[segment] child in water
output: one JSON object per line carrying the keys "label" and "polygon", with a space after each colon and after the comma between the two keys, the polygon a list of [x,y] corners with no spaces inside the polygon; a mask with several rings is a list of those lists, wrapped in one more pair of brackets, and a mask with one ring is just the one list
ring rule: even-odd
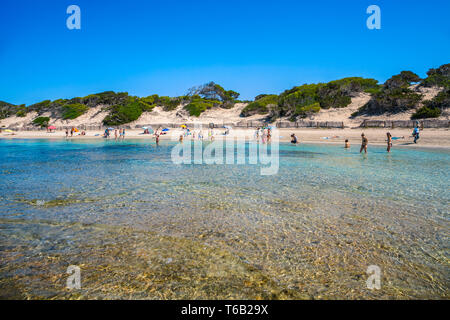
{"label": "child in water", "polygon": [[363,132],[361,135],[362,139],[362,143],[360,151],[360,153],[364,150],[366,154],[367,152],[367,150],[368,140]]}
{"label": "child in water", "polygon": [[345,142],[345,147],[343,148],[348,149],[350,148],[350,144],[348,139],[346,139]]}

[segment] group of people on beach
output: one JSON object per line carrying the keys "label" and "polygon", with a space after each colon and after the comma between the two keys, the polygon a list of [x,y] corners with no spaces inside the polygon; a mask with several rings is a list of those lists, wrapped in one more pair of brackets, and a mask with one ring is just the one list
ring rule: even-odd
{"label": "group of people on beach", "polygon": [[[271,142],[272,132],[271,127],[258,127],[254,134],[255,139],[262,142],[263,144]],[[192,139],[204,140],[203,130],[196,131],[192,131],[184,124],[184,132],[179,138],[179,142],[183,142],[184,138],[188,136],[192,136]],[[406,137],[393,137],[390,132],[386,132],[387,152],[390,152],[393,145],[393,140],[403,139]],[[361,142],[360,153],[367,153],[369,141],[365,134],[361,133]],[[125,139],[126,130],[124,127],[119,129],[114,129],[114,137],[115,141]],[[420,138],[419,122],[416,122],[412,135],[415,145]],[[167,130],[160,127],[153,133],[157,144],[159,144],[161,134],[162,135],[167,133],[163,131]],[[75,132],[80,132],[74,126],[70,130],[66,127],[65,132],[66,138],[73,136]],[[298,144],[301,142],[294,132],[290,136],[292,144]],[[214,130],[211,128],[208,129],[208,140],[214,141]],[[107,139],[110,138],[112,128],[106,128],[103,137]],[[349,139],[345,139],[344,149],[350,149],[350,144]],[[230,131],[228,127],[223,135],[228,135]],[[327,139],[336,138],[340,138],[337,136],[333,137],[326,137]],[[79,134],[83,136],[87,133],[83,131]]]}
{"label": "group of people on beach", "polygon": [[272,135],[272,131],[270,127],[262,128],[258,127],[256,131],[255,132],[255,138],[258,142],[260,138],[263,144],[268,143],[270,143]]}
{"label": "group of people on beach", "polygon": [[[119,129],[114,129],[114,137],[115,141],[120,140],[124,140],[125,138],[126,130],[125,128],[121,128],[118,130]],[[102,138],[109,139],[111,134],[112,129],[108,128],[106,128]]]}
{"label": "group of people on beach", "polygon": [[[74,127],[71,127],[70,132],[70,137],[74,137],[73,136],[75,132],[79,132],[79,130]],[[67,127],[65,130],[65,137],[68,138],[69,136],[69,130]],[[85,136],[86,134],[86,133],[84,130],[78,135]]]}
{"label": "group of people on beach", "polygon": [[[387,144],[387,152],[390,152],[393,145],[393,140],[404,139],[406,138],[404,136],[400,137],[393,137],[391,133],[387,132],[386,134],[387,138],[386,140]],[[361,136],[361,144],[360,153],[365,152],[363,153],[367,153],[368,143],[369,143],[368,139],[364,133],[362,133]],[[414,139],[414,140],[415,145],[420,138],[420,135],[419,122],[416,122],[412,135]],[[299,140],[295,134],[291,134],[291,143],[294,144],[298,144]],[[345,149],[349,149],[350,147],[350,143],[348,139],[347,140],[346,138],[344,147]]]}
{"label": "group of people on beach", "polygon": [[[179,142],[183,142],[183,140],[189,136],[191,136],[192,140],[193,140],[197,139],[202,141],[204,140],[204,136],[203,131],[201,129],[197,131],[195,130],[191,130],[185,125],[183,129],[183,133],[179,137]],[[210,128],[208,130],[208,140],[213,142],[215,138],[215,134],[214,129]],[[227,135],[231,132],[229,128],[224,128],[226,129],[223,135]]]}

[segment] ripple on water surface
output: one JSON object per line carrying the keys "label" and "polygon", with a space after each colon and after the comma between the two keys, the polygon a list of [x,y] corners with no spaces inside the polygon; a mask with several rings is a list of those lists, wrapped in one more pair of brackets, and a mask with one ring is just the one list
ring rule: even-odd
{"label": "ripple on water surface", "polygon": [[[352,298],[448,298],[449,268],[448,246],[449,152],[397,149],[387,155],[382,148],[372,148],[367,156],[359,154],[357,149],[345,150],[337,146],[302,145],[298,146],[280,145],[280,171],[274,176],[260,176],[260,165],[175,165],[170,161],[171,142],[158,146],[146,141],[107,142],[101,141],[75,142],[21,141],[0,141],[0,178],[1,296],[29,298],[134,298],[138,299],[217,298],[255,299]],[[84,287],[77,293],[64,289],[67,265],[80,265]],[[366,270],[369,265],[378,265],[382,271],[382,288],[378,292],[366,289]]]}

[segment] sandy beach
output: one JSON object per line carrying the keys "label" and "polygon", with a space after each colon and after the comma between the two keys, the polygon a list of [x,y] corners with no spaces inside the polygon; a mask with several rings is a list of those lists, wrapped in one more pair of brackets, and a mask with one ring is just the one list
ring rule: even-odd
{"label": "sandy beach", "polygon": [[[278,129],[280,142],[289,142],[291,133],[296,134],[301,143],[342,144],[342,146],[347,138],[351,145],[359,145],[361,141],[361,133],[365,133],[369,140],[369,145],[386,145],[386,132],[390,131],[393,137],[404,137],[404,139],[393,140],[394,147],[423,148],[437,148],[450,149],[450,129],[428,129],[422,130],[419,142],[414,144],[411,134],[413,129],[392,129],[364,128],[352,129],[348,128],[344,129],[286,129],[282,128]],[[20,131],[12,133],[3,131],[0,135],[0,139],[65,139],[65,131],[47,132],[43,131]],[[253,139],[255,130],[253,129],[232,129],[230,132],[230,137],[234,137],[239,140],[247,139]],[[143,134],[143,130],[130,129],[126,131],[126,139],[145,139],[151,141],[155,140],[154,134]],[[67,139],[77,140],[94,139],[102,139],[103,131],[98,130],[96,131],[87,131],[85,136],[81,136],[79,132]],[[182,129],[171,129],[169,134],[160,137],[161,140],[176,140],[179,135],[184,133]],[[214,129],[214,135],[215,139],[223,139],[225,129]],[[207,135],[208,129],[203,129],[204,140],[207,140]],[[109,140],[114,140],[114,132],[112,132]]]}

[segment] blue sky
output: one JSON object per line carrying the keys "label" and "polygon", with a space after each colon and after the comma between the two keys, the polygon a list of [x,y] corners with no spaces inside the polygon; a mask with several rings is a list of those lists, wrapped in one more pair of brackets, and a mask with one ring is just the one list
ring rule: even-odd
{"label": "blue sky", "polygon": [[[18,104],[31,104],[47,99],[70,98],[108,90],[126,91],[133,95],[146,96],[154,93],[173,96],[185,94],[188,88],[211,80],[241,93],[241,99],[251,99],[260,93],[277,93],[302,83],[323,82],[349,76],[372,77],[382,82],[403,70],[411,70],[423,77],[428,69],[450,62],[450,0],[385,0],[308,1],[294,0],[184,0],[129,0],[125,1],[81,0],[1,0],[0,8],[0,100]],[[71,3],[81,7],[81,30],[69,30],[66,26],[66,9]],[[371,3],[381,7],[381,30],[368,30],[366,9]]]}

